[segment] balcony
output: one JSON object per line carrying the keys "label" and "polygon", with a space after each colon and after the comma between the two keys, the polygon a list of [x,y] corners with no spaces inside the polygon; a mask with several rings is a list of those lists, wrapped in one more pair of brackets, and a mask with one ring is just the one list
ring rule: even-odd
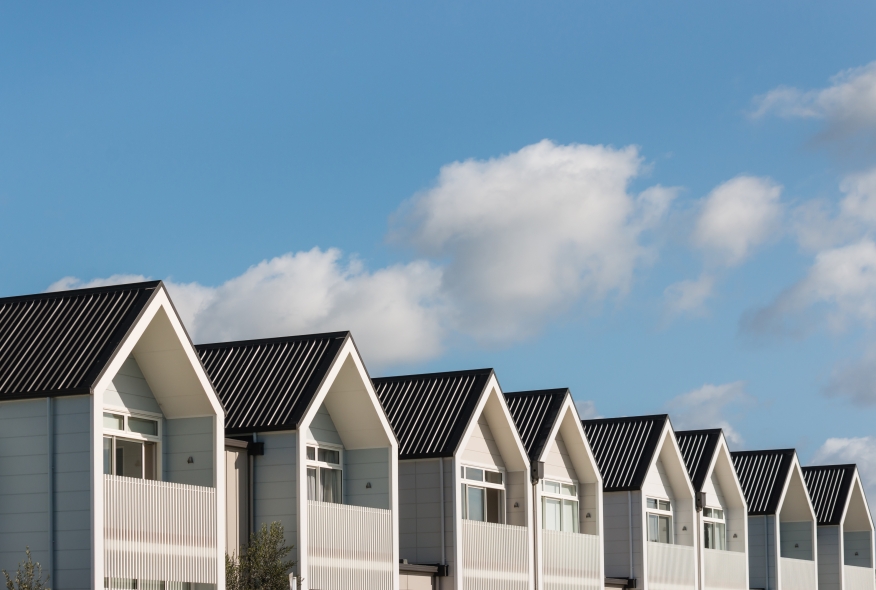
{"label": "balcony", "polygon": [[528,553],[528,536],[526,527],[462,520],[462,573],[465,590],[527,590],[529,582],[529,571],[530,557]]}
{"label": "balcony", "polygon": [[603,581],[600,575],[600,540],[599,536],[544,530],[542,537],[543,574],[545,590],[601,590]]}
{"label": "balcony", "polygon": [[207,584],[216,585],[218,569],[216,519],[216,494],[213,488],[202,487],[108,475],[104,475],[104,574],[110,587],[130,584],[131,579],[141,581],[139,587],[149,586],[143,582],[169,582]]}
{"label": "balcony", "polygon": [[648,542],[648,586],[649,590],[695,590],[696,583],[695,568],[695,553],[693,547],[652,542]]}
{"label": "balcony", "polygon": [[365,588],[376,590],[392,590],[393,574],[393,536],[391,511],[387,510],[314,501],[308,501],[308,587],[323,590],[346,590],[352,588]]}
{"label": "balcony", "polygon": [[844,590],[874,590],[876,587],[876,579],[873,568],[869,568],[856,566],[844,565]]}
{"label": "balcony", "polygon": [[780,587],[784,590],[816,590],[817,586],[816,565],[814,561],[780,557]]}
{"label": "balcony", "polygon": [[704,584],[706,590],[747,590],[749,586],[746,572],[747,558],[745,553],[732,551],[709,549],[704,549]]}

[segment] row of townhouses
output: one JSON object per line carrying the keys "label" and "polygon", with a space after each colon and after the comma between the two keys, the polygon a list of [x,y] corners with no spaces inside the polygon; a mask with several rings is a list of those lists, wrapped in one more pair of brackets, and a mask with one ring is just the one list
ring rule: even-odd
{"label": "row of townhouses", "polygon": [[225,587],[225,555],[236,553],[263,524],[281,522],[302,590],[593,590],[612,587],[657,590],[875,590],[873,522],[855,465],[801,467],[794,450],[731,452],[721,430],[674,431],[667,415],[581,420],[568,389],[504,392],[492,369],[371,378],[348,332],[193,346],[161,281],[0,299],[0,568],[14,571],[27,545],[57,589],[112,588],[158,590],[213,590]]}

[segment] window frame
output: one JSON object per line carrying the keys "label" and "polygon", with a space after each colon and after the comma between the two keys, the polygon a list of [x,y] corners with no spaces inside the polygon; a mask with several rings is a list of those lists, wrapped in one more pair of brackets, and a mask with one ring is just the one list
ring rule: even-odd
{"label": "window frame", "polygon": [[[648,541],[651,542],[674,545],[675,543],[674,524],[674,516],[672,508],[672,500],[666,497],[646,496],[645,500],[646,520],[648,535]],[[652,515],[658,518],[658,538],[659,536],[659,517],[669,518],[669,524],[668,529],[669,535],[669,539],[667,543],[658,540],[653,542],[650,537],[650,518]],[[659,506],[655,508],[648,506],[648,501],[653,501]],[[666,509],[660,507],[660,502],[665,502],[670,506]]]}
{"label": "window frame", "polygon": [[[703,523],[703,547],[712,550],[728,550],[728,545],[726,517],[726,511],[723,507],[717,508],[710,506],[708,506],[703,509],[702,515]],[[706,546],[706,538],[705,529],[707,525],[712,525],[717,532],[718,528],[717,525],[723,526],[723,548],[709,547]],[[719,517],[711,515],[707,516],[706,510],[711,511],[720,510],[722,515],[723,516]]]}
{"label": "window frame", "polygon": [[[559,532],[579,533],[581,528],[580,493],[580,486],[577,480],[565,480],[545,477],[541,481],[540,490],[542,514],[542,528],[546,531],[546,520],[545,513],[546,499],[561,500],[560,528]],[[562,510],[564,502],[574,502],[576,505],[576,512],[577,518],[573,523],[574,530],[568,532],[562,528],[563,525]],[[560,485],[561,489],[560,493],[551,492],[544,489],[547,482],[555,483]],[[574,486],[574,495],[562,495],[562,487],[568,485]]]}
{"label": "window frame", "polygon": [[[507,474],[505,469],[495,466],[485,466],[472,463],[461,464],[460,479],[461,486],[460,491],[462,499],[461,505],[462,509],[462,519],[488,523],[487,516],[488,511],[486,490],[491,489],[500,491],[500,504],[498,512],[500,522],[491,524],[507,524]],[[468,515],[468,488],[484,489],[484,514],[485,518],[483,521],[470,519]],[[502,483],[498,484],[486,481],[486,474],[481,481],[467,478],[467,468],[482,470],[484,472],[490,472],[499,473],[502,478]]]}
{"label": "window frame", "polygon": [[[320,470],[325,469],[329,469],[341,472],[340,481],[340,501],[331,503],[343,504],[345,487],[344,482],[344,446],[333,443],[327,443],[311,440],[305,444],[305,479],[307,478],[309,469],[314,468],[317,474],[316,479],[317,491],[319,498],[323,496],[321,485],[322,480]],[[319,461],[319,448],[328,450],[337,451],[339,462],[337,464],[324,461]],[[314,459],[308,458],[307,453],[308,448],[314,448]],[[322,499],[310,500],[314,501],[325,502]]]}
{"label": "window frame", "polygon": [[[155,447],[155,481],[163,481],[163,463],[162,458],[163,424],[164,416],[157,413],[138,410],[131,410],[127,408],[117,406],[105,405],[102,409],[101,419],[103,425],[104,413],[123,417],[123,430],[102,426],[101,441],[106,438],[110,438],[112,442],[111,459],[113,467],[112,471],[116,471],[116,440],[119,439],[142,444],[143,452],[141,456],[141,468],[144,476],[137,478],[122,475],[117,477],[129,477],[148,481],[145,476],[145,443],[153,443]],[[130,418],[135,418],[153,421],[157,423],[157,435],[148,435],[128,430]]]}

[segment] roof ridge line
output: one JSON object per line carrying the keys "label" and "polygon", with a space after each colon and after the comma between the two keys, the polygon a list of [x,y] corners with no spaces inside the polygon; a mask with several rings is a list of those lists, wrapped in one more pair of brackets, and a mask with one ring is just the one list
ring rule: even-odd
{"label": "roof ridge line", "polygon": [[329,338],[344,337],[351,335],[351,331],[341,331],[274,337],[255,339],[250,339],[208,343],[199,344],[193,345],[198,349],[208,350],[220,348],[226,348],[234,346],[252,346],[262,344],[266,344],[301,341],[323,338]]}
{"label": "roof ridge line", "polygon": [[156,288],[164,282],[160,280],[126,283],[76,289],[68,289],[31,294],[0,297],[0,305],[7,303],[11,303],[21,301],[34,301],[57,298],[61,298],[66,296],[128,290]]}

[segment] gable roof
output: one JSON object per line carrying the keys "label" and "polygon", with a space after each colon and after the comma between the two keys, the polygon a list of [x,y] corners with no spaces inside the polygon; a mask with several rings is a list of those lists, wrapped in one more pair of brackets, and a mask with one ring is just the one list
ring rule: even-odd
{"label": "gable roof", "polygon": [[492,369],[473,370],[377,378],[372,380],[378,397],[399,444],[399,459],[452,457],[462,437],[481,396],[494,373]]}
{"label": "gable roof", "polygon": [[566,396],[571,394],[568,389],[549,389],[508,393],[504,394],[511,414],[521,439],[531,462],[539,460],[547,443],[551,431],[558,417]]}
{"label": "gable roof", "polygon": [[0,400],[84,394],[90,393],[141,314],[162,286],[161,280],[139,283],[0,298]]}
{"label": "gable roof", "polygon": [[730,452],[734,465],[748,508],[749,515],[764,515],[775,514],[795,456],[795,449],[748,451]]}
{"label": "gable roof", "polygon": [[709,467],[722,435],[722,429],[706,429],[701,430],[676,431],[675,436],[682,454],[687,471],[696,492],[701,492],[708,475]]}
{"label": "gable roof", "polygon": [[319,334],[196,345],[196,349],[219,397],[226,411],[226,431],[230,434],[241,434],[256,431],[287,430],[297,428],[310,401],[320,388],[346,340],[351,337],[349,331]]}
{"label": "gable roof", "polygon": [[646,416],[582,420],[583,427],[603,479],[603,489],[607,492],[637,490],[641,489],[660,439],[664,426],[668,420],[668,414]]}
{"label": "gable roof", "polygon": [[848,500],[851,486],[855,475],[856,465],[852,464],[840,465],[802,467],[802,469],[808,492],[816,514],[818,525],[839,525]]}

